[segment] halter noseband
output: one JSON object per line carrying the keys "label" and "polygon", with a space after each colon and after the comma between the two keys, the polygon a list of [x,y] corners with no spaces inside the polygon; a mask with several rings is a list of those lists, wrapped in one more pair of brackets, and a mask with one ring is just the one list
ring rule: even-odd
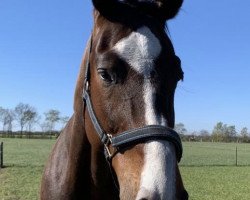
{"label": "halter noseband", "polygon": [[[84,83],[83,100],[87,108],[90,118],[99,137],[101,141],[104,146],[104,152],[106,159],[110,162],[115,155],[120,150],[137,143],[142,143],[149,140],[165,140],[170,142],[174,144],[176,151],[176,157],[178,162],[180,162],[183,152],[181,140],[177,132],[170,128],[164,126],[156,125],[150,125],[135,129],[130,130],[120,133],[116,136],[112,136],[112,135],[105,132],[102,128],[96,117],[91,101],[90,96],[89,82],[90,80],[90,55],[92,48],[92,38],[91,36],[89,47],[88,58],[86,66],[85,78]],[[114,153],[110,151],[110,145],[114,149]]]}

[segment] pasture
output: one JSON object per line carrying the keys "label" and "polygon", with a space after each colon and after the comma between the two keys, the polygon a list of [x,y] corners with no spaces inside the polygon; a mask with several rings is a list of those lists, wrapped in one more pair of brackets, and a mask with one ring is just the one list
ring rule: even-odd
{"label": "pasture", "polygon": [[[184,181],[186,187],[192,200],[230,200],[239,199],[244,200],[249,199],[250,193],[250,186],[249,182],[250,178],[250,144],[243,144],[207,143],[197,143],[187,142],[183,144],[184,146],[184,156],[180,168]],[[5,168],[0,169],[0,200],[33,200],[38,199],[38,196],[40,181],[44,165],[52,146],[56,140],[25,139],[4,139],[0,138],[0,142],[4,141],[4,162]],[[235,166],[236,162],[236,145],[238,152],[238,167]]]}

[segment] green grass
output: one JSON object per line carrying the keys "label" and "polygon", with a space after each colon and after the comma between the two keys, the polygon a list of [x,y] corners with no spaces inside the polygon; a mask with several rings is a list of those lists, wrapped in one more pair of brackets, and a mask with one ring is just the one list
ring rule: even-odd
{"label": "green grass", "polygon": [[180,167],[181,172],[184,182],[186,188],[189,194],[191,200],[249,200],[250,196],[250,183],[249,185],[250,177],[250,167],[242,167],[224,166],[218,167],[214,166],[206,167],[185,167]]}
{"label": "green grass", "polygon": [[[235,144],[213,143],[190,143],[188,142],[183,144],[184,146],[184,156],[180,164],[180,168],[186,189],[188,190],[191,200],[246,200],[250,198],[250,144]],[[0,200],[36,200],[38,197],[40,182],[43,169],[45,163],[52,146],[55,142],[55,140],[18,139],[0,139],[0,141],[4,141],[4,162],[5,168],[0,170]],[[238,151],[238,167],[235,166],[235,151],[237,145]]]}
{"label": "green grass", "polygon": [[38,197],[39,187],[43,168],[49,153],[52,145],[56,140],[44,140],[12,139],[0,139],[0,141],[4,141],[4,164],[5,168],[0,169],[0,200],[36,200]]}
{"label": "green grass", "polygon": [[[250,144],[221,143],[199,143],[187,142],[183,144],[184,150],[184,156],[180,164],[180,168],[186,189],[187,189],[192,200],[246,200],[250,199],[250,183],[249,185],[250,177]],[[237,147],[237,159],[238,167],[236,167],[236,145]]]}

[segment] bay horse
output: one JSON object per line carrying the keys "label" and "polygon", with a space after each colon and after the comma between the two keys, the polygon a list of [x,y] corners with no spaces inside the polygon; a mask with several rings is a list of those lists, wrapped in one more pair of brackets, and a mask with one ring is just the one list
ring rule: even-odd
{"label": "bay horse", "polygon": [[188,194],[184,188],[178,165],[182,155],[182,146],[179,136],[173,129],[175,121],[174,108],[174,94],[177,82],[183,78],[180,59],[176,56],[173,46],[165,30],[166,21],[176,16],[182,4],[182,0],[92,0],[94,7],[94,27],[85,52],[76,86],[74,102],[74,114],[59,137],[52,151],[44,171],[41,185],[40,200],[104,199],[113,200],[119,199],[124,200],[183,200],[188,199]]}

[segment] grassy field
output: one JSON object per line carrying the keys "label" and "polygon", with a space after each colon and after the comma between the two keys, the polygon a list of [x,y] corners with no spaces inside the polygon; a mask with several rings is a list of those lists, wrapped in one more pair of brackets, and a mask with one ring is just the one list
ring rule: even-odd
{"label": "grassy field", "polygon": [[[180,164],[181,166],[181,171],[186,188],[189,191],[190,199],[197,200],[246,200],[250,199],[250,183],[249,185],[250,177],[250,144],[221,143],[196,143],[188,142],[184,144],[184,156]],[[237,162],[238,166],[236,168],[236,146],[237,148]]]}
{"label": "grassy field", "polygon": [[[184,143],[184,156],[180,165],[181,171],[185,185],[190,195],[190,199],[195,200],[245,200],[249,199],[250,193],[250,144],[234,144],[212,143]],[[0,170],[0,200],[36,200],[38,196],[40,182],[44,164],[55,140],[37,140],[33,139],[29,140],[25,139],[0,139],[0,141],[4,141],[4,163],[6,167]],[[237,145],[238,157],[238,167],[235,166],[236,160],[236,147]]]}
{"label": "grassy field", "polygon": [[51,148],[55,141],[56,140],[47,140],[25,139],[1,139],[0,137],[0,141],[4,141],[4,162],[5,168],[0,169],[0,200],[34,200],[38,199],[38,194],[41,177],[44,165]]}
{"label": "grassy field", "polygon": [[236,146],[237,148],[237,164],[240,166],[246,166],[246,165],[250,166],[250,144],[227,143],[195,142],[197,143],[191,142],[187,142],[183,144],[184,146],[184,154],[181,163],[182,166],[235,166],[236,164]]}

